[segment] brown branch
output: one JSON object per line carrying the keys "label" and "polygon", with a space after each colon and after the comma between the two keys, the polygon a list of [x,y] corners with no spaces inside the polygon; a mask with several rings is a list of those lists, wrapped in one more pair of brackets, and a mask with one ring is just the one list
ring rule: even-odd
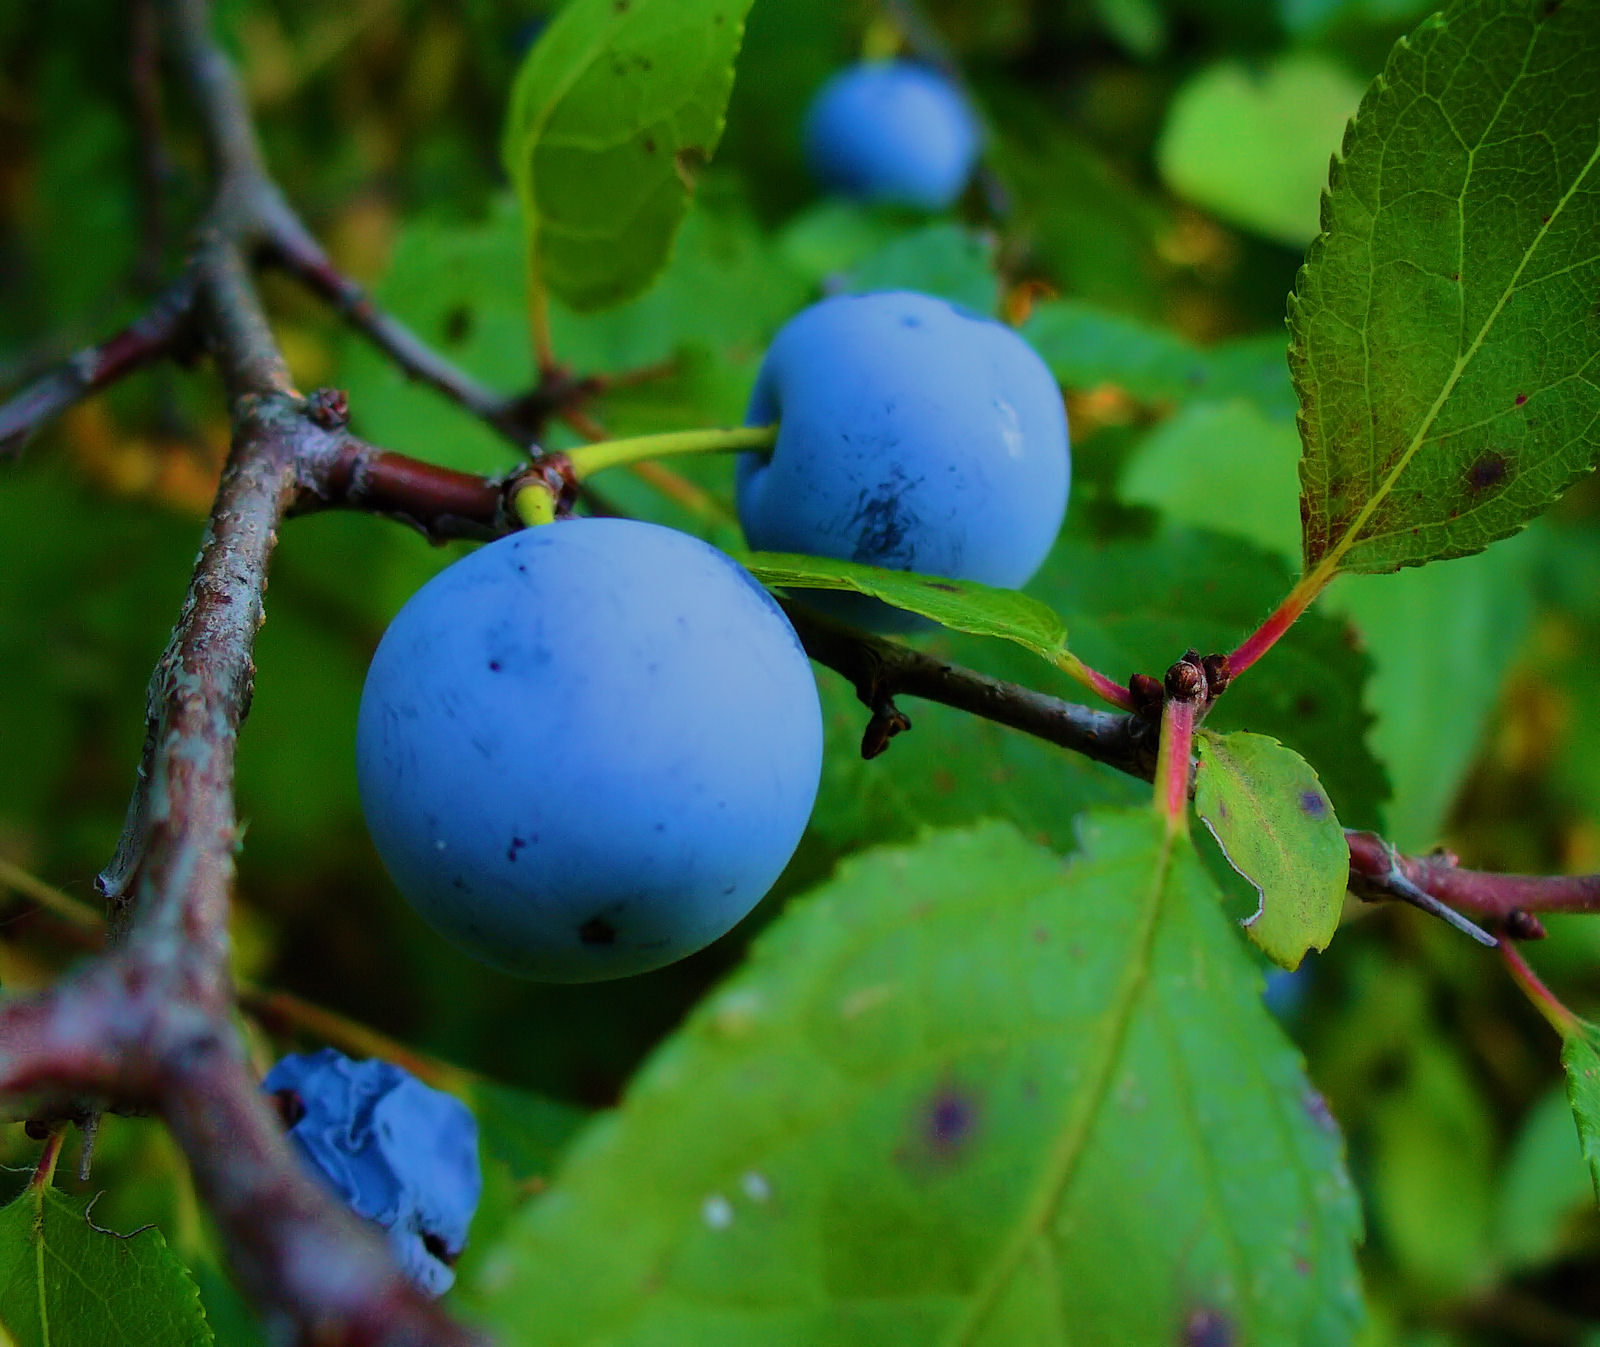
{"label": "brown branch", "polygon": [[801,604],[786,600],[783,605],[810,657],[845,677],[875,717],[892,717],[894,697],[909,696],[937,702],[1013,728],[1145,780],[1153,780],[1156,744],[1150,723],[1123,713],[1097,711],[1006,682],[829,621]]}
{"label": "brown branch", "polygon": [[194,277],[186,273],[161,293],[148,310],[123,329],[97,344],[80,350],[62,364],[33,380],[0,406],[0,462],[17,456],[36,432],[82,399],[106,388],[136,370],[166,357],[185,357],[192,348],[192,310],[195,291]]}
{"label": "brown branch", "polygon": [[518,526],[510,505],[520,473],[496,481],[426,463],[346,437],[336,455],[304,480],[291,512],[297,515],[331,509],[345,509],[386,516],[415,528],[435,542],[464,538],[483,540],[496,537]]}
{"label": "brown branch", "polygon": [[1373,833],[1351,831],[1346,834],[1351,856],[1352,887],[1379,887],[1392,865],[1407,881],[1443,903],[1472,914],[1520,939],[1544,934],[1536,921],[1529,923],[1530,913],[1600,913],[1600,875],[1574,876],[1538,876],[1498,874],[1461,868],[1456,857],[1445,851],[1421,857],[1393,855],[1384,840]]}
{"label": "brown branch", "polygon": [[531,449],[537,426],[519,413],[518,401],[490,389],[427,345],[403,323],[377,306],[361,285],[342,273],[294,213],[286,208],[272,217],[264,244],[264,254],[333,307],[350,327],[363,335],[408,377],[431,387],[495,429],[524,451]]}
{"label": "brown branch", "polygon": [[[71,384],[59,380],[26,400],[30,423],[128,364],[127,346],[149,359],[191,323],[216,364],[229,398],[233,441],[179,619],[150,684],[145,747],[122,838],[100,884],[114,912],[112,948],[47,993],[0,1004],[0,1112],[80,1119],[101,1108],[154,1109],[164,1116],[226,1241],[234,1270],[283,1335],[330,1344],[468,1343],[475,1340],[404,1282],[382,1240],[307,1175],[261,1095],[233,1026],[227,926],[237,837],[233,798],[234,753],[253,684],[252,651],[278,526],[292,508],[316,501],[383,503],[386,486],[407,479],[404,461],[352,443],[322,403],[307,404],[293,388],[245,262],[271,227],[283,199],[265,174],[236,76],[207,32],[207,8],[197,0],[168,0],[162,7],[170,44],[200,112],[217,188],[186,273],[155,322],[136,326],[82,366]],[[480,510],[488,498],[480,487],[469,504]]]}

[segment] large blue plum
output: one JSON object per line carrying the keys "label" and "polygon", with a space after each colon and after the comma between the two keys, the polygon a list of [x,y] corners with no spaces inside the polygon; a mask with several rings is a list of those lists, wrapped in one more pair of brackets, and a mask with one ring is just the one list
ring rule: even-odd
{"label": "large blue plum", "polygon": [[380,1059],[353,1061],[333,1049],[285,1057],[264,1077],[262,1089],[279,1097],[294,1146],[314,1170],[359,1215],[383,1227],[404,1274],[426,1293],[439,1296],[454,1282],[453,1262],[463,1249],[481,1191],[477,1125],[471,1111],[457,1099],[423,1084],[403,1069]]}
{"label": "large blue plum", "polygon": [[[752,548],[797,552],[1012,587],[1027,583],[1049,553],[1064,516],[1070,478],[1070,452],[1062,397],[1052,375],[1034,351],[1012,329],[933,298],[908,291],[831,298],[802,311],[777,334],[760,369],[746,418],[750,425],[780,422],[773,450],[742,454],[738,474],[738,513]],[[881,605],[846,594],[807,598],[853,621],[887,630],[913,626]]]}
{"label": "large blue plum", "polygon": [[358,782],[370,833],[396,885],[427,921],[467,951],[507,971],[541,980],[579,982],[643,972],[687,956],[729,930],[765,894],[787,863],[808,821],[821,773],[822,716],[809,663],[782,611],[744,569],[708,544],[673,530],[631,520],[581,519],[526,530],[494,542],[449,567],[416,593],[391,624],[371,663],[358,720]]}
{"label": "large blue plum", "polygon": [[854,199],[940,210],[959,197],[971,174],[981,142],[977,123],[962,93],[938,72],[907,61],[861,63],[838,73],[819,90],[807,113],[803,140],[808,161],[818,181],[835,192]]}

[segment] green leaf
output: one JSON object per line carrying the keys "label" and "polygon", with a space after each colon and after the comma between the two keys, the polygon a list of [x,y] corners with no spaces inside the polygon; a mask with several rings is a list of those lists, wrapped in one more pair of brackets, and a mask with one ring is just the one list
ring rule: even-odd
{"label": "green leaf", "polygon": [[[1532,587],[1543,541],[1533,531],[1503,543],[1494,553],[1389,576],[1342,577],[1320,605],[1344,620],[1371,656],[1373,675],[1367,697],[1376,714],[1371,741],[1394,783],[1386,836],[1406,851],[1422,851],[1440,843],[1451,806],[1493,725],[1504,681],[1518,657],[1533,617]],[[1424,628],[1430,639],[1417,639]]]}
{"label": "green leaf", "polygon": [[1204,730],[1198,738],[1199,768],[1195,785],[1195,808],[1231,865],[1257,889],[1261,906],[1243,923],[1252,940],[1275,962],[1288,969],[1297,968],[1308,949],[1324,950],[1336,931],[1348,881],[1349,855],[1342,828],[1313,768],[1301,757],[1269,737],[1242,731],[1224,735]]}
{"label": "green leaf", "polygon": [[1300,538],[1296,468],[1301,444],[1290,422],[1269,419],[1249,402],[1235,400],[1190,406],[1151,431],[1129,461],[1118,486],[1122,500],[1168,510],[1183,522],[1249,538],[1292,562],[1298,555]]}
{"label": "green leaf", "polygon": [[1567,1075],[1567,1097],[1576,1123],[1582,1156],[1588,1168],[1597,1199],[1600,1199],[1600,1031],[1588,1023],[1578,1022],[1564,1038],[1561,1059]]}
{"label": "green leaf", "polygon": [[1094,0],[1094,8],[1102,25],[1113,40],[1132,56],[1145,59],[1158,55],[1165,46],[1168,37],[1166,16],[1162,7],[1153,0]]}
{"label": "green leaf", "polygon": [[1185,404],[1243,398],[1267,416],[1287,421],[1293,419],[1295,404],[1285,356],[1287,337],[1277,332],[1227,341],[1205,348],[1195,346],[1167,328],[1119,315],[1078,300],[1039,302],[1020,331],[1063,384],[1077,390],[1112,384],[1142,401]]}
{"label": "green leaf", "polygon": [[[1286,566],[1276,557],[1220,535],[1168,527],[1148,537],[1100,541],[1071,533],[1063,537],[1027,591],[1061,615],[1071,632],[1073,653],[1096,669],[1122,680],[1135,671],[1158,675],[1190,645],[1204,652],[1229,650],[1267,614],[1292,583]],[[1343,624],[1314,611],[1297,622],[1273,650],[1270,677],[1240,679],[1219,701],[1206,722],[1212,729],[1246,729],[1271,735],[1313,762],[1344,823],[1356,827],[1382,827],[1381,805],[1388,794],[1387,781],[1367,742],[1371,717],[1361,703],[1372,666]]]}
{"label": "green leaf", "polygon": [[1495,1246],[1497,1254],[1515,1268],[1533,1267],[1555,1258],[1578,1229],[1582,1213],[1593,1208],[1595,1199],[1574,1132],[1572,1111],[1561,1087],[1555,1086],[1531,1105],[1518,1128],[1501,1171],[1496,1197]]}
{"label": "green leaf", "polygon": [[1382,77],[1368,90],[1335,164],[1323,210],[1324,233],[1313,245],[1290,302],[1291,364],[1302,405],[1305,567],[1375,572],[1471,553],[1522,528],[1595,464],[1600,409],[1600,136],[1600,82],[1575,74],[1600,68],[1600,7],[1592,0],[1553,5],[1523,0],[1459,0],[1396,46]]}
{"label": "green leaf", "polygon": [[938,222],[899,236],[854,266],[846,278],[847,290],[862,293],[887,290],[912,290],[940,297],[986,315],[994,315],[999,308],[1000,282],[995,270],[995,239],[949,222]]}
{"label": "green leaf", "polygon": [[1389,1071],[1398,1074],[1401,1085],[1380,1089],[1370,1115],[1371,1226],[1416,1295],[1443,1298],[1464,1295],[1482,1284],[1489,1256],[1493,1214],[1492,1176],[1496,1142],[1494,1109],[1456,1043],[1429,1035],[1390,1058]]}
{"label": "green leaf", "polygon": [[1008,236],[1027,238],[1036,245],[1040,261],[1063,290],[1090,301],[1152,316],[1161,312],[1160,289],[1162,270],[1156,242],[1171,226],[1165,208],[1138,192],[1079,135],[1068,129],[1053,108],[998,85],[985,87],[986,111],[994,116],[996,135],[987,153],[1013,195],[1014,215],[1008,223]]}
{"label": "green leaf", "polygon": [[1329,58],[1309,52],[1283,56],[1258,74],[1231,60],[1203,70],[1178,91],[1157,149],[1158,166],[1169,188],[1231,222],[1298,249],[1318,232],[1318,206],[1330,155],[1361,96],[1361,84]]}
{"label": "green leaf", "polygon": [[[584,372],[615,373],[672,361],[673,376],[614,391],[600,406],[608,428],[618,434],[736,422],[742,418],[757,360],[772,334],[809,297],[809,282],[762,234],[741,197],[717,177],[708,180],[686,220],[667,268],[646,294],[604,314],[579,317],[557,302],[549,314],[555,348],[563,361]],[[486,384],[507,391],[528,387],[534,377],[526,337],[526,289],[517,212],[509,197],[500,197],[482,222],[420,220],[403,227],[377,296],[423,337]],[[357,431],[386,446],[467,471],[502,472],[515,461],[515,447],[433,391],[410,380],[359,337],[346,341],[337,378],[349,391]]]}
{"label": "green leaf", "polygon": [[[1503,681],[1532,618],[1535,563],[1551,546],[1538,523],[1525,534],[1504,542],[1494,553],[1388,576],[1344,576],[1325,593],[1317,608],[1343,626],[1370,656],[1372,674],[1366,702],[1375,710],[1370,745],[1387,770],[1394,790],[1384,827],[1403,851],[1425,850],[1438,843],[1448,810],[1474,758]],[[1239,403],[1197,407],[1180,413],[1151,432],[1127,463],[1119,490],[1127,501],[1155,506],[1177,521],[1244,537],[1289,559],[1299,551],[1293,449],[1283,432]],[[1355,819],[1328,769],[1325,754],[1297,738],[1295,745],[1314,760],[1349,823]],[[1088,633],[1066,607],[1082,657],[1096,663]],[[1563,744],[1581,743],[1583,723],[1574,723]],[[1271,657],[1274,679],[1283,675],[1277,650]],[[1416,638],[1424,626],[1434,635],[1425,642]],[[1263,593],[1263,612],[1275,601]],[[1224,707],[1246,685],[1229,692]]]}
{"label": "green leaf", "polygon": [[21,1347],[206,1347],[213,1342],[194,1281],[154,1228],[125,1237],[94,1229],[83,1210],[54,1189],[30,1187],[0,1212],[0,1322]]}
{"label": "green leaf", "polygon": [[566,1103],[482,1079],[473,1085],[468,1101],[477,1120],[484,1151],[506,1163],[514,1177],[520,1181],[548,1174],[562,1150],[588,1117],[588,1111]]}
{"label": "green leaf", "polygon": [[865,595],[932,620],[955,631],[1012,641],[1058,665],[1066,654],[1067,628],[1048,606],[1022,592],[965,581],[885,569],[831,558],[797,554],[757,552],[737,555],[737,559],[763,583],[772,587],[847,591]]}
{"label": "green leaf", "polygon": [[1101,812],[1085,820],[1083,853],[1068,866],[998,823],[855,859],[760,938],[746,967],[712,996],[637,1076],[619,1112],[587,1130],[547,1193],[517,1216],[470,1290],[507,1343],[628,1344],[1009,1344],[1063,1340],[1130,1344],[1173,1341],[1201,1313],[1250,1342],[1349,1343],[1359,1311],[1351,1246],[1359,1224],[1335,1126],[1260,1001],[1260,983],[1192,850],[1146,809]]}
{"label": "green leaf", "polygon": [[695,171],[710,159],[720,138],[749,0],[575,0],[561,11],[528,54],[513,91],[504,136],[503,159],[521,200],[527,251],[535,281],[580,310],[604,307],[637,295],[662,268],[687,209]]}
{"label": "green leaf", "polygon": [[1388,28],[1399,22],[1411,24],[1435,7],[1430,0],[1277,0],[1285,27],[1295,36],[1347,29],[1361,25]]}

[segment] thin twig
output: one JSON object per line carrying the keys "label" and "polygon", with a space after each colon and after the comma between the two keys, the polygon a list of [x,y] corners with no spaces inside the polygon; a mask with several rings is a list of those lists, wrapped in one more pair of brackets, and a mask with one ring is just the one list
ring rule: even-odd
{"label": "thin twig", "polygon": [[165,196],[172,169],[164,138],[160,80],[159,16],[152,0],[135,0],[128,6],[130,97],[138,150],[139,245],[134,277],[141,290],[147,292],[157,287],[162,271],[167,241]]}
{"label": "thin twig", "polygon": [[[1387,899],[1403,901],[1442,920],[1486,947],[1495,948],[1500,942],[1469,919],[1457,912],[1410,878],[1405,871],[1404,859],[1384,840],[1371,833],[1347,834],[1347,840],[1351,853],[1350,889],[1359,896],[1372,901]],[[1374,844],[1382,854],[1382,859],[1373,858],[1368,853]]]}
{"label": "thin twig", "polygon": [[1371,832],[1347,831],[1353,882],[1379,882],[1392,868],[1411,884],[1445,904],[1474,914],[1499,927],[1515,922],[1519,913],[1600,913],[1600,875],[1570,876],[1507,875],[1461,868],[1456,857],[1445,851],[1421,857],[1393,856],[1386,841]]}
{"label": "thin twig", "polygon": [[785,600],[784,607],[811,658],[841,674],[853,684],[861,701],[877,714],[898,695],[933,701],[1003,724],[1145,780],[1154,779],[1156,738],[1150,723],[1128,714],[1098,711],[1000,680],[827,620],[801,604]]}
{"label": "thin twig", "polygon": [[85,348],[15,392],[0,408],[0,463],[19,454],[36,432],[81,400],[108,387],[134,371],[163,358],[186,355],[192,344],[191,321],[196,279],[187,272],[158,295],[152,306],[126,327],[101,342]]}
{"label": "thin twig", "polygon": [[[162,7],[172,51],[199,110],[217,187],[185,276],[183,313],[214,358],[229,398],[232,445],[179,619],[150,684],[145,746],[121,841],[100,882],[113,910],[113,947],[45,993],[0,1003],[0,1113],[13,1117],[82,1118],[108,1106],[160,1111],[186,1155],[196,1184],[228,1245],[235,1273],[282,1332],[330,1345],[475,1342],[405,1282],[379,1236],[342,1207],[303,1169],[263,1100],[232,1023],[227,927],[237,835],[232,791],[238,729],[248,708],[253,676],[252,650],[278,525],[295,505],[351,493],[351,444],[324,404],[307,404],[294,389],[246,265],[283,203],[265,172],[236,74],[210,36],[202,0],[166,0]],[[97,364],[73,385],[92,386],[104,373]]]}
{"label": "thin twig", "polygon": [[331,305],[353,329],[362,334],[408,377],[432,387],[472,415],[499,430],[522,449],[529,449],[531,440],[517,420],[515,399],[508,398],[485,386],[423,342],[407,326],[377,306],[359,283],[340,272],[320,245],[291,211],[276,214],[264,244],[266,260],[274,262]]}

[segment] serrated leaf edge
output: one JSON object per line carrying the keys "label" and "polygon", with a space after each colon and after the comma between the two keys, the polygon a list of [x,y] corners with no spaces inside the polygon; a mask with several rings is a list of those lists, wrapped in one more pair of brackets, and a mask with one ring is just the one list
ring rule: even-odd
{"label": "serrated leaf edge", "polygon": [[[1295,420],[1304,446],[1308,437],[1304,398],[1299,396],[1309,361],[1303,342],[1300,295],[1308,271],[1319,264],[1331,237],[1332,195],[1339,188],[1341,174],[1356,127],[1391,87],[1390,75],[1397,63],[1410,57],[1415,39],[1437,40],[1448,28],[1459,4],[1448,13],[1436,12],[1395,43],[1381,73],[1372,81],[1346,127],[1340,150],[1330,157],[1329,182],[1321,194],[1319,233],[1310,245],[1287,300],[1287,322],[1290,334],[1287,358],[1299,405]],[[1362,540],[1358,535],[1423,444],[1443,406],[1515,289],[1524,268],[1551,226],[1600,159],[1599,138],[1594,151],[1569,188],[1544,221],[1495,306],[1467,351],[1458,355],[1455,367],[1401,456],[1334,546],[1313,561],[1308,552],[1309,513],[1302,494],[1302,561],[1312,583],[1329,579],[1340,570],[1339,562]],[[1488,546],[1484,544],[1447,549],[1435,556],[1381,567],[1384,572],[1470,554]],[[1312,485],[1308,478],[1309,458],[1303,450],[1298,470],[1304,494]],[[1575,472],[1564,486],[1548,496],[1546,504],[1553,504],[1569,484],[1588,469]],[[1491,540],[1510,536],[1526,527],[1531,518]]]}

